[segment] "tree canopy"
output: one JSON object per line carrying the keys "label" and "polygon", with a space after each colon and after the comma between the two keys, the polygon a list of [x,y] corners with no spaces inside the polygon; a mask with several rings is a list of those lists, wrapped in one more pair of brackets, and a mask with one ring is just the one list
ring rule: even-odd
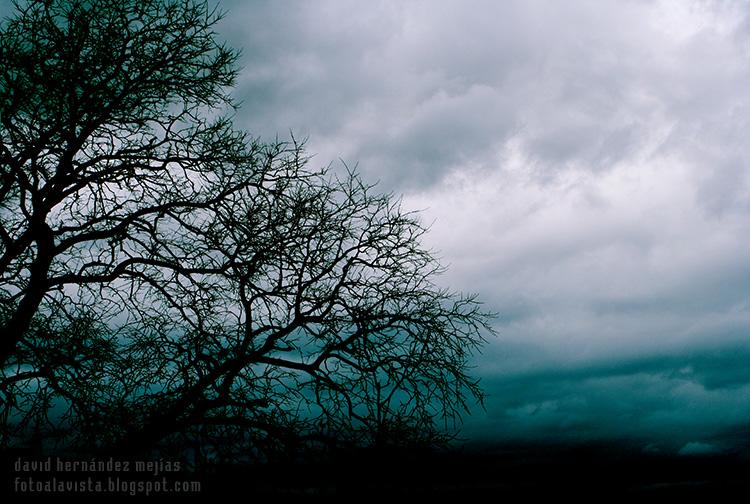
{"label": "tree canopy", "polygon": [[214,29],[221,14],[200,0],[52,0],[16,2],[14,14],[0,30],[0,409],[2,445],[57,449],[125,451],[182,450],[189,445],[212,457],[266,456],[315,443],[432,443],[447,440],[469,403],[482,397],[477,381],[468,374],[471,355],[491,332],[490,317],[475,298],[444,290],[435,283],[442,266],[419,242],[426,231],[415,214],[403,211],[397,199],[362,181],[353,170],[313,169],[302,142],[263,142],[232,125],[237,108],[229,94],[238,74],[238,52],[221,43]]}

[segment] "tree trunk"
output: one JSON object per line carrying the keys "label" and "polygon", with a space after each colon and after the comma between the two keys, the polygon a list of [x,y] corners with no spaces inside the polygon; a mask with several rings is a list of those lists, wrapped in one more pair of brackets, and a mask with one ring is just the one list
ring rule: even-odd
{"label": "tree trunk", "polygon": [[49,270],[54,254],[54,241],[52,230],[45,222],[40,222],[34,231],[34,236],[37,247],[37,255],[29,269],[29,283],[21,300],[12,316],[0,329],[0,364],[4,365],[15,351],[16,346],[30,326],[31,322],[39,307],[47,291]]}

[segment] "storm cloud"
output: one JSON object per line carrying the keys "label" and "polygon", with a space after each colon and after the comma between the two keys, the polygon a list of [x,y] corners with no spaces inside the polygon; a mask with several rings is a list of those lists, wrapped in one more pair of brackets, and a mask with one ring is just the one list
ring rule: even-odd
{"label": "storm cloud", "polygon": [[628,437],[642,439],[644,448],[662,445],[680,454],[728,450],[727,432],[740,432],[750,421],[750,260],[750,198],[748,126],[750,115],[750,5],[746,2],[606,0],[550,1],[315,1],[221,1],[228,13],[219,32],[243,51],[243,69],[235,95],[244,103],[236,119],[261,138],[304,136],[317,164],[357,164],[364,176],[403,196],[406,208],[421,209],[424,221],[433,225],[427,242],[450,268],[441,280],[449,287],[479,293],[491,310],[499,311],[498,332],[476,364],[489,394],[486,413],[478,410],[467,424],[467,433],[492,438],[555,436],[569,438]]}

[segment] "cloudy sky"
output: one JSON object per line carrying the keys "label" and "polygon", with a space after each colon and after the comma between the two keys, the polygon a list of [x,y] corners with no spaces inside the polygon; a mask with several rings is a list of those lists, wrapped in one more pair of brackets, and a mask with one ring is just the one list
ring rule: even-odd
{"label": "cloudy sky", "polygon": [[235,94],[243,103],[238,123],[263,138],[305,136],[316,163],[358,163],[363,176],[403,196],[406,208],[422,209],[424,221],[433,224],[428,243],[451,269],[442,279],[446,286],[480,294],[490,309],[499,312],[498,335],[475,362],[489,396],[486,412],[478,411],[466,422],[466,434],[476,439],[633,439],[645,449],[687,453],[734,450],[750,436],[750,143],[746,138],[750,116],[750,3],[743,1],[556,0],[457,1],[220,1],[229,14],[220,27],[220,34],[243,51],[243,71]]}

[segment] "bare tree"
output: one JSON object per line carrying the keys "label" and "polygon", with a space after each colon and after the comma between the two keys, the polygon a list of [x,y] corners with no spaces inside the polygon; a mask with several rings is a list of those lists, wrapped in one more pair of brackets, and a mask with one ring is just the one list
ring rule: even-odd
{"label": "bare tree", "polygon": [[223,457],[263,455],[313,443],[433,443],[448,439],[470,400],[482,400],[478,383],[467,375],[469,358],[491,330],[477,300],[439,289],[433,281],[442,268],[419,242],[426,229],[391,196],[378,193],[349,170],[339,174],[310,168],[303,146],[295,142],[263,143],[234,128],[230,119],[236,108],[227,92],[236,78],[238,53],[219,43],[213,29],[220,16],[201,0],[53,0],[20,2],[0,33],[0,380],[3,445],[37,442],[50,446],[127,451],[195,447],[197,456]]}

